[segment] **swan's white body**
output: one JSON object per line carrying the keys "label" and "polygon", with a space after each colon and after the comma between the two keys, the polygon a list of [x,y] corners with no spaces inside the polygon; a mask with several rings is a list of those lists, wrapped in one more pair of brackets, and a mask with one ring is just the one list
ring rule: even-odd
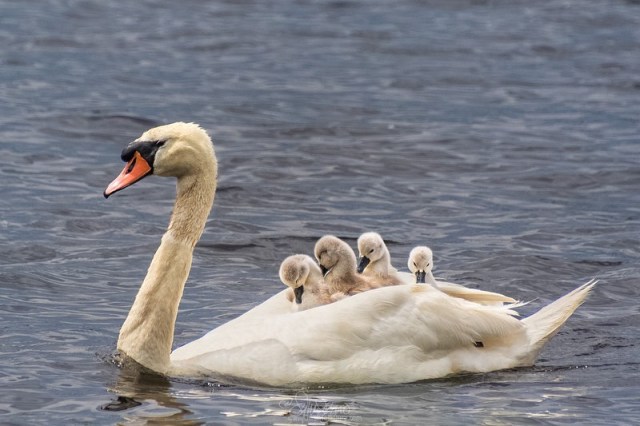
{"label": "swan's white body", "polygon": [[[222,375],[278,386],[288,386],[306,383],[401,383],[440,377],[462,372],[485,372],[533,364],[544,343],[555,333],[591,289],[594,283],[588,283],[534,315],[521,321],[513,317],[514,312],[507,307],[491,307],[450,297],[428,285],[400,285],[365,291],[335,303],[296,313],[280,313],[289,303],[283,291],[247,313],[215,329],[199,339],[175,350],[171,355],[171,374],[181,376]],[[480,341],[484,347],[475,347]]]}
{"label": "swan's white body", "polygon": [[[177,176],[177,199],[171,221],[118,338],[118,350],[146,367],[162,374],[193,377],[228,377],[275,386],[317,383],[398,383],[440,377],[459,372],[483,372],[532,364],[543,346],[584,300],[595,283],[587,283],[524,320],[517,320],[509,306],[485,306],[448,296],[429,285],[400,285],[370,290],[330,304],[299,312],[291,312],[291,303],[284,290],[241,316],[215,329],[199,339],[170,352],[178,306],[190,268],[192,252],[210,210],[215,190],[216,163],[209,137],[194,124],[176,123],[150,130],[123,152],[123,159],[130,162],[120,175],[105,191],[106,196],[135,182],[151,170],[156,174]],[[144,160],[150,163],[149,169],[137,167]]]}

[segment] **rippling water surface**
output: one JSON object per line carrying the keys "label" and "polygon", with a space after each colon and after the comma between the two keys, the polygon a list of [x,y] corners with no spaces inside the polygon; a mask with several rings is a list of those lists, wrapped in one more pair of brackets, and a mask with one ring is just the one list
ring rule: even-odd
{"label": "rippling water surface", "polygon": [[[640,241],[640,5],[637,1],[579,2],[474,1],[354,1],[207,2],[60,0],[48,2],[0,0],[0,182],[0,424],[265,424],[404,424],[628,424],[640,421],[638,267]],[[212,132],[219,157],[221,178],[216,205],[198,249],[177,322],[175,345],[183,344],[252,307],[283,287],[276,278],[279,261],[295,252],[311,253],[315,239],[330,232],[353,242],[362,231],[376,230],[385,237],[398,267],[414,245],[427,244],[434,248],[437,276],[535,301],[521,311],[526,315],[594,276],[602,280],[593,295],[549,344],[535,367],[403,385],[286,390],[136,376],[110,362],[117,334],[166,225],[175,190],[171,181],[151,178],[106,201],[101,192],[121,168],[120,149],[150,126],[179,120],[196,121]]]}

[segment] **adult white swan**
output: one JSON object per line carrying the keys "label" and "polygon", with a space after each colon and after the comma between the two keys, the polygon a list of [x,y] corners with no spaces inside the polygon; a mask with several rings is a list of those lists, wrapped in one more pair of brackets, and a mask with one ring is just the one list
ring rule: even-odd
{"label": "adult white swan", "polygon": [[193,249],[202,232],[213,202],[216,185],[217,163],[210,138],[198,125],[186,123],[175,123],[150,129],[123,150],[122,159],[128,163],[122,172],[105,190],[106,197],[151,174],[177,177],[177,196],[170,222],[131,309],[121,329],[117,346],[124,355],[159,373],[176,376],[226,376],[269,385],[284,386],[305,383],[399,383],[439,377],[458,372],[483,372],[532,364],[542,347],[584,300],[594,283],[587,283],[520,322],[509,307],[485,306],[448,296],[428,285],[399,285],[367,291],[334,303],[299,312],[292,312],[286,289],[239,317],[215,329],[199,339],[171,352],[175,323],[179,304],[191,265]]}

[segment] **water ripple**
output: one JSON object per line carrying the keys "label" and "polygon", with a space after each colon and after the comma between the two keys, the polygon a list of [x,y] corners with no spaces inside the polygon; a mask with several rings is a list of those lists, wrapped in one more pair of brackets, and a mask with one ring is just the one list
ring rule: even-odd
{"label": "water ripple", "polygon": [[[461,1],[397,2],[391,14],[385,2],[343,1],[319,2],[109,2],[69,0],[32,8],[28,2],[4,2],[0,41],[5,48],[0,59],[0,177],[3,186],[0,201],[0,387],[0,415],[2,423],[49,424],[52,419],[64,424],[164,423],[171,424],[437,423],[442,424],[633,424],[640,418],[637,347],[640,206],[639,83],[640,18],[637,1],[548,3]],[[211,381],[168,380],[124,370],[110,361],[119,329],[169,218],[175,185],[152,177],[106,201],[101,192],[122,168],[120,149],[151,126],[175,120],[196,121],[212,132],[221,167],[216,205],[197,250],[176,328],[175,345],[182,344],[243,312],[282,288],[276,274],[280,260],[292,253],[312,253],[315,240],[325,233],[337,234],[354,246],[359,233],[375,229],[386,238],[394,263],[402,268],[413,245],[426,244],[434,248],[436,275],[472,286],[502,292],[533,302],[522,310],[525,315],[593,276],[602,280],[592,296],[544,351],[537,367],[396,386],[367,386],[289,391]]]}

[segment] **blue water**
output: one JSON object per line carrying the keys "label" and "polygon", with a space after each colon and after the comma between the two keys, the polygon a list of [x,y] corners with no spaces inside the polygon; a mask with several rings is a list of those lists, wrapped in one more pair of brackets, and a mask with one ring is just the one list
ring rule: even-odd
{"label": "blue water", "polygon": [[[639,313],[640,199],[640,4],[634,0],[598,2],[450,1],[250,1],[206,2],[61,0],[48,2],[0,0],[0,424],[416,424],[628,424],[640,422]],[[176,327],[175,346],[184,344],[252,307],[283,287],[276,276],[280,260],[294,252],[311,253],[315,239],[329,232],[353,244],[361,232],[375,230],[383,235],[399,268],[414,245],[426,244],[434,248],[437,276],[534,302],[520,310],[525,316],[591,278],[601,279],[594,293],[547,346],[535,367],[402,385],[286,390],[136,376],[111,361],[117,334],[167,223],[175,190],[171,182],[150,178],[106,201],[101,193],[121,168],[120,149],[151,126],[181,120],[198,122],[212,134],[220,161],[220,183],[215,207],[197,251]]]}

